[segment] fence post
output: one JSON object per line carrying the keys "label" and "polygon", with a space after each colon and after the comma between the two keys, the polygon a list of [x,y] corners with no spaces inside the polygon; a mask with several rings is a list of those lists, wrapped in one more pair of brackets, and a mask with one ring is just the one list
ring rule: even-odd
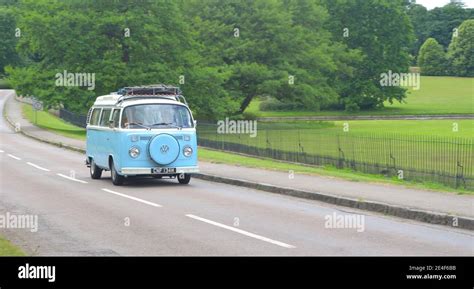
{"label": "fence post", "polygon": [[[395,136],[391,135],[388,140],[389,146],[389,161],[387,167],[388,167],[387,170],[388,175],[390,175],[391,168],[395,173],[395,175],[397,174],[396,167],[396,163],[395,158],[393,155],[393,150],[392,146],[393,138]],[[393,162],[393,166],[392,164]]]}
{"label": "fence post", "polygon": [[[298,131],[298,148],[299,146],[298,155],[298,162],[307,163],[306,160],[306,154],[304,150],[304,148],[301,143],[301,133],[300,135],[301,130],[299,128]],[[299,155],[301,151],[303,157],[303,161],[300,161]]]}
{"label": "fence post", "polygon": [[337,140],[339,155],[338,163],[337,167],[340,168],[344,168],[344,162],[345,156],[343,150],[341,149],[340,142],[340,136],[341,135],[337,134]]}
{"label": "fence post", "polygon": [[[458,189],[460,180],[463,181],[464,188],[465,186],[465,180],[463,174],[464,168],[458,160],[457,163],[456,176],[456,180],[455,185]],[[459,172],[459,167],[461,171]]]}
{"label": "fence post", "polygon": [[456,142],[457,147],[456,152],[456,161],[457,165],[456,168],[456,172],[455,187],[458,188],[459,186],[459,182],[462,181],[463,181],[463,186],[466,187],[464,176],[464,168],[459,159],[460,149],[462,143],[458,142]]}
{"label": "fence post", "polygon": [[271,144],[268,137],[268,129],[265,130],[266,140],[266,150],[265,148],[266,157],[273,157],[273,154],[271,152]]}

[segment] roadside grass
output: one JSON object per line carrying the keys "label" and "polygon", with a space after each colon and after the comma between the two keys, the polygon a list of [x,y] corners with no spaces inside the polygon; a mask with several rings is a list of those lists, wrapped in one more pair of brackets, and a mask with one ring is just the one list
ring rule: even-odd
{"label": "roadside grass", "polygon": [[421,76],[420,81],[420,89],[416,90],[409,88],[405,103],[394,102],[393,104],[386,102],[384,108],[379,110],[362,111],[356,112],[334,111],[322,111],[318,112],[310,111],[260,111],[259,106],[261,100],[255,99],[252,101],[246,111],[254,114],[260,117],[280,117],[303,116],[330,116],[385,115],[402,115],[457,114],[474,114],[474,78],[452,77]]}
{"label": "roadside grass", "polygon": [[[86,136],[86,130],[84,129],[68,123],[46,111],[37,111],[37,121],[36,125],[47,130],[63,135],[67,137],[84,140]],[[31,123],[35,124],[35,114],[33,110],[31,105],[23,104],[22,109],[23,114]]]}
{"label": "roadside grass", "polygon": [[24,256],[26,255],[21,249],[14,245],[12,243],[5,239],[0,236],[0,256]]}
{"label": "roadside grass", "polygon": [[467,190],[460,188],[456,189],[438,183],[424,182],[425,183],[400,180],[396,177],[390,178],[382,175],[368,174],[353,171],[349,169],[340,169],[330,166],[323,166],[319,167],[283,162],[267,158],[260,158],[247,156],[199,147],[199,159],[203,161],[241,166],[243,167],[258,168],[286,172],[292,171],[296,174],[300,173],[319,176],[333,177],[358,182],[383,183],[397,185],[403,185],[410,188],[448,192],[452,192],[460,194],[474,194],[474,191]]}

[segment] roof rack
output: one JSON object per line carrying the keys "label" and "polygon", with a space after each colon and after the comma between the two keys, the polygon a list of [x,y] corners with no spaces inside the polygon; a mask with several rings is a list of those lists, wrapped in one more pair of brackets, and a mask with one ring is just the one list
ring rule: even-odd
{"label": "roof rack", "polygon": [[182,93],[179,87],[172,86],[168,86],[163,84],[154,84],[154,85],[127,87],[118,90],[117,94],[121,95],[117,101],[119,103],[126,100],[135,99],[157,98],[166,99],[173,99],[177,101],[183,102],[187,105],[186,99],[182,95]]}

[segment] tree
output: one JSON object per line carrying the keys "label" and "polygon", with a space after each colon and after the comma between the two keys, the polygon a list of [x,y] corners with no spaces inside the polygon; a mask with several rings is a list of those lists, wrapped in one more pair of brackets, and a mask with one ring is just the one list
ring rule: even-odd
{"label": "tree", "polygon": [[444,6],[435,8],[431,10],[427,10],[424,6],[414,3],[410,3],[407,7],[407,12],[414,27],[416,38],[411,48],[411,52],[414,56],[417,54],[421,45],[425,42],[427,38],[435,38],[446,50],[450,42],[453,30],[461,24],[465,20],[474,18],[474,9],[470,8],[465,8],[463,3],[460,1],[453,2],[453,1]]}
{"label": "tree", "polygon": [[346,110],[370,109],[383,107],[385,101],[393,102],[395,100],[402,101],[405,97],[405,88],[392,86],[381,86],[379,82],[382,73],[386,73],[390,70],[399,73],[407,72],[410,61],[409,53],[409,46],[413,39],[413,32],[411,24],[406,14],[403,1],[381,0],[323,0],[331,16],[327,26],[332,31],[334,39],[345,44],[351,49],[357,50],[361,53],[360,61],[351,64],[354,68],[353,76],[344,78],[345,84],[340,94],[341,98],[339,102]]}
{"label": "tree", "polygon": [[231,73],[223,85],[231,98],[239,102],[239,109],[235,113],[243,112],[254,97],[261,95],[270,95],[284,101],[296,101],[304,104],[307,108],[316,110],[338,100],[337,86],[332,85],[330,75],[340,71],[342,75],[348,71],[347,65],[337,65],[348,57],[345,51],[330,41],[331,36],[323,26],[328,16],[324,8],[316,2],[308,0],[298,1],[289,0],[285,1],[269,0],[243,1],[225,1],[211,0],[209,1],[195,1],[187,4],[185,14],[198,34],[198,41],[202,43],[200,54],[207,57],[203,60],[210,66]]}
{"label": "tree", "polygon": [[463,22],[459,27],[457,33],[453,34],[452,40],[448,50],[448,57],[450,61],[451,65],[451,72],[455,75],[459,76],[474,77],[474,47],[473,43],[474,39],[474,19],[470,19]]}
{"label": "tree", "polygon": [[[15,84],[19,93],[34,95],[44,101],[47,106],[63,105],[68,109],[79,112],[87,111],[96,96],[108,93],[126,85],[148,84],[157,82],[178,83],[178,77],[195,57],[190,52],[187,32],[180,17],[179,11],[174,3],[169,1],[155,2],[144,2],[140,1],[140,5],[134,5],[134,1],[106,1],[92,2],[73,1],[69,2],[55,1],[21,1],[18,6],[18,24],[22,29],[22,35],[18,44],[18,52],[25,62],[25,66],[21,66],[9,69],[11,82]],[[92,92],[86,87],[68,87],[55,85],[55,75],[64,71],[75,73],[95,73],[95,88]],[[130,31],[130,37],[126,37],[126,31]],[[27,79],[34,83],[27,83]]]}
{"label": "tree", "polygon": [[446,74],[446,69],[445,65],[446,61],[446,56],[442,46],[433,38],[428,38],[422,46],[421,46],[418,57],[418,66],[420,67],[422,75],[430,75],[437,76]]}
{"label": "tree", "polygon": [[417,55],[421,46],[424,42],[429,36],[430,32],[430,20],[429,22],[430,13],[424,6],[416,3],[410,3],[407,8],[407,13],[413,26],[414,31],[415,35],[415,40],[412,45],[410,49],[410,53],[415,56]]}
{"label": "tree", "polygon": [[15,49],[17,41],[19,34],[15,34],[22,32],[15,29],[17,29],[13,10],[7,7],[0,7],[0,66],[0,75],[4,74],[4,68],[9,65],[14,65],[18,64],[20,59],[17,54]]}
{"label": "tree", "polygon": [[444,6],[435,8],[430,11],[429,22],[430,32],[428,36],[434,38],[446,49],[449,45],[454,28],[458,27],[463,21],[474,17],[474,9],[464,8],[464,4],[461,2],[450,2]]}

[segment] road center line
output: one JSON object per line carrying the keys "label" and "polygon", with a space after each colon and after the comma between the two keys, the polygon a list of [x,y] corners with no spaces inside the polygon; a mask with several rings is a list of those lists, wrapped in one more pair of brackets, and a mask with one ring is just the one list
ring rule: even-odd
{"label": "road center line", "polygon": [[102,190],[106,192],[120,196],[126,198],[133,200],[149,205],[156,207],[161,207],[163,206],[152,202],[151,202],[138,198],[124,194],[120,193],[104,188]]}
{"label": "road center line", "polygon": [[74,181],[81,183],[85,183],[84,184],[88,183],[88,182],[81,180],[70,177],[59,173],[57,173],[58,176]]}
{"label": "road center line", "polygon": [[47,171],[49,172],[51,170],[42,167],[30,162],[27,162],[27,164],[40,170]]}
{"label": "road center line", "polygon": [[7,154],[8,156],[12,158],[17,160],[21,160],[22,159],[18,157],[11,154]]}
{"label": "road center line", "polygon": [[256,239],[274,244],[282,247],[289,248],[296,248],[295,246],[291,245],[278,241],[255,234],[239,229],[229,226],[216,222],[203,218],[191,214],[187,214],[186,216],[206,223],[226,229],[251,237]]}

